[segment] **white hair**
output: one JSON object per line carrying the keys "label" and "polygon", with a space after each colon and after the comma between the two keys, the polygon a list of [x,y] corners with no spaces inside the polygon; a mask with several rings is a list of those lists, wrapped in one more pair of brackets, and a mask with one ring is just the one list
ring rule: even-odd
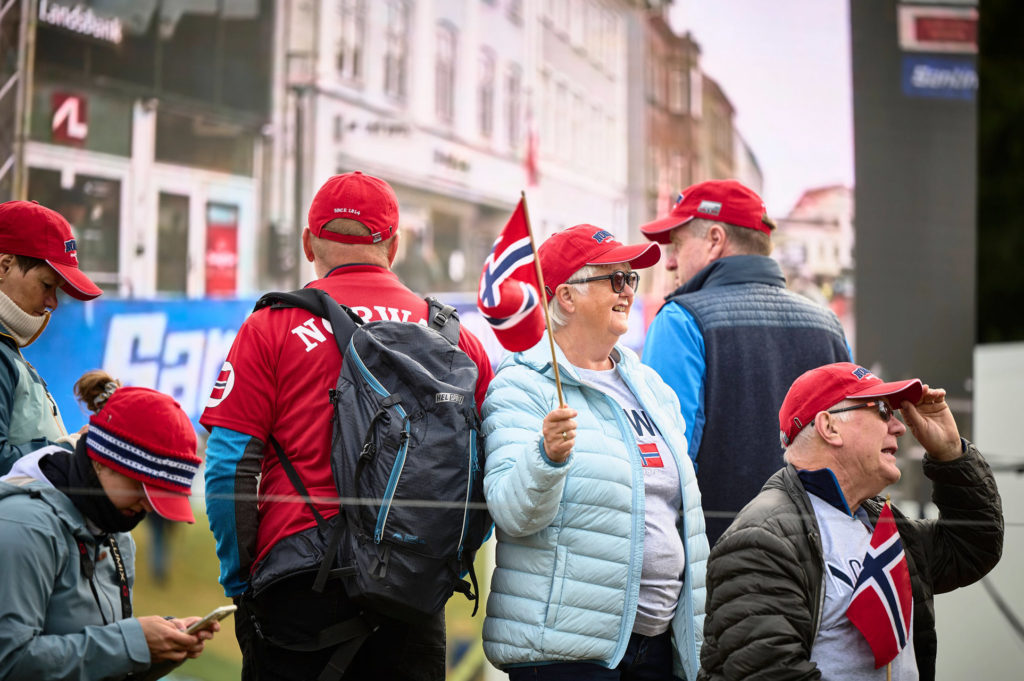
{"label": "white hair", "polygon": [[[552,332],[556,331],[565,326],[569,322],[569,317],[558,302],[557,298],[553,297],[548,302],[548,309]],[[566,281],[570,281],[589,278],[589,277],[596,276],[601,272],[599,266],[591,265],[586,265],[568,277]],[[568,284],[578,295],[588,295],[588,284]]]}
{"label": "white hair", "polygon": [[[803,451],[817,435],[814,426],[814,419],[798,432],[789,446],[785,448],[783,455],[783,461],[787,463],[792,463],[791,457],[791,453]],[[832,418],[841,422],[847,422],[852,416],[851,411],[846,411],[833,414],[831,414]],[[828,411],[843,406],[848,406],[844,400],[822,411]]]}

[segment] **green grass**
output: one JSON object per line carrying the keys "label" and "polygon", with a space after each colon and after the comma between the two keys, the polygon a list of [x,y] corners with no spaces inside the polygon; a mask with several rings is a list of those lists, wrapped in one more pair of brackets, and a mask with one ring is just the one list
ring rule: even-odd
{"label": "green grass", "polygon": [[[159,585],[153,580],[150,561],[152,533],[147,520],[133,532],[137,544],[136,579],[133,595],[134,612],[138,615],[202,616],[217,606],[230,603],[218,583],[219,565],[215,552],[215,545],[205,514],[196,509],[196,525],[172,524],[167,534],[169,566],[165,583]],[[474,605],[459,593],[449,601],[446,611],[449,652],[449,679],[463,681],[479,678],[482,666],[486,664],[480,646],[484,604],[483,597],[476,617],[470,617]],[[166,678],[181,681],[225,681],[241,678],[241,654],[235,638],[233,617],[222,621],[222,631],[209,641],[201,657],[186,662]],[[486,593],[486,583],[491,570],[478,555],[476,570],[482,592]],[[456,651],[462,653],[458,661],[453,658]]]}
{"label": "green grass", "polygon": [[[150,562],[152,536],[148,521],[143,523],[133,534],[138,546],[136,565],[136,580],[133,596],[134,612],[139,615],[155,614],[182,617],[204,615],[215,607],[230,603],[218,582],[219,566],[215,552],[215,543],[204,514],[196,510],[196,525],[169,524],[167,537],[169,565],[166,582],[160,585],[153,580]],[[188,660],[174,672],[173,678],[219,681],[239,678],[241,670],[241,654],[234,635],[234,623],[232,618],[223,620],[221,632],[208,642],[202,655],[194,660]]]}

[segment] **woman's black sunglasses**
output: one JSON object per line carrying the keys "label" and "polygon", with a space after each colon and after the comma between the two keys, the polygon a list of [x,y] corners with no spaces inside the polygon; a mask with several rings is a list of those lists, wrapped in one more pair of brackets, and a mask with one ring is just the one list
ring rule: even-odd
{"label": "woman's black sunglasses", "polygon": [[634,271],[627,272],[618,270],[610,274],[591,277],[585,279],[568,281],[565,284],[579,284],[608,279],[614,292],[621,293],[624,289],[625,285],[629,285],[634,292],[636,291],[639,279],[639,274]]}

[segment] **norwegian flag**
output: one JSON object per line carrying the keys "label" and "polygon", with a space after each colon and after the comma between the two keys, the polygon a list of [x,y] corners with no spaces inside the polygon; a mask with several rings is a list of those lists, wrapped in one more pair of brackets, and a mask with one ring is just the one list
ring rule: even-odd
{"label": "norwegian flag", "polygon": [[873,652],[876,670],[891,662],[907,644],[910,634],[913,598],[907,561],[890,505],[887,499],[878,520],[846,614],[848,618],[864,636]]}
{"label": "norwegian flag", "polygon": [[664,464],[656,443],[648,443],[646,444],[638,444],[641,459],[642,467],[663,468]]}
{"label": "norwegian flag", "polygon": [[525,199],[521,199],[486,260],[481,274],[478,297],[478,307],[503,347],[514,352],[530,348],[542,338],[545,328],[543,311],[540,307],[539,289],[534,263],[535,255],[529,233],[524,204]]}

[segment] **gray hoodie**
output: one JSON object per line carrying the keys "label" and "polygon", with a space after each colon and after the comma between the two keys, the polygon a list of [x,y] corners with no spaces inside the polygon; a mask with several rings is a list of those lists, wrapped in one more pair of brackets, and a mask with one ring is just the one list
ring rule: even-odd
{"label": "gray hoodie", "polygon": [[[3,556],[3,566],[0,570],[0,681],[55,679],[118,679],[149,669],[151,657],[138,619],[122,619],[119,580],[111,551],[89,529],[85,518],[65,495],[53,487],[40,472],[37,461],[48,452],[67,451],[51,445],[19,459],[9,474],[0,479],[0,552]],[[130,588],[134,581],[135,544],[129,533],[115,535],[125,566]],[[82,544],[95,564],[94,582],[98,596],[99,606],[83,573],[78,543]]]}

